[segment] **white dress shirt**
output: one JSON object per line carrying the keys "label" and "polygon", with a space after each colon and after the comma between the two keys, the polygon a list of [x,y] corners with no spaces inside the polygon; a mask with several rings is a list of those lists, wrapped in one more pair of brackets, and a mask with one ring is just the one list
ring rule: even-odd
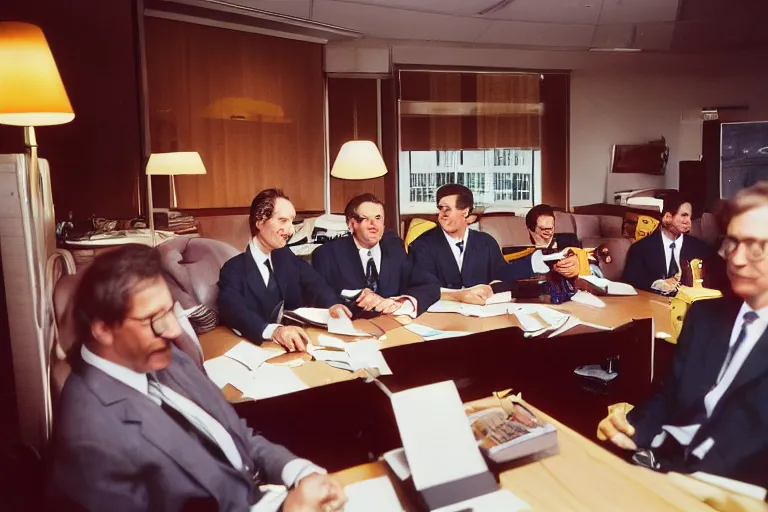
{"label": "white dress shirt", "polygon": [[665,268],[669,273],[670,257],[673,250],[669,247],[673,242],[675,243],[674,256],[679,270],[682,270],[682,266],[680,258],[684,237],[682,233],[674,240],[668,237],[665,231],[661,230],[661,235],[663,243],[666,262]]}
{"label": "white dress shirt", "polygon": [[[353,236],[353,240],[357,248],[360,257],[364,275],[366,274],[369,259],[373,258],[376,271],[380,276],[381,270],[382,255],[381,248],[379,243],[369,249],[360,246],[357,240]],[[404,296],[389,297],[394,300],[406,299],[398,310],[393,315],[407,315],[416,318],[417,302],[414,297],[403,295]],[[342,295],[347,297],[359,291],[346,290],[342,290]]]}
{"label": "white dress shirt", "polygon": [[[277,512],[287,494],[287,488],[293,487],[303,478],[313,473],[327,474],[326,470],[305,459],[297,458],[290,461],[282,470],[281,477],[285,488],[268,491],[263,498],[250,509],[253,512]],[[84,362],[102,371],[116,380],[134,389],[159,406],[161,401],[149,393],[149,381],[147,375],[107,360],[93,353],[83,344],[81,348],[81,356]],[[229,434],[223,426],[196,403],[176,393],[180,397],[185,400],[185,406],[194,411],[198,420],[207,424],[207,428],[220,431],[229,438],[229,442],[234,446],[234,442]]]}
{"label": "white dress shirt", "polygon": [[[705,396],[704,401],[707,417],[711,415],[717,404],[730,386],[756,344],[768,326],[768,307],[754,312],[759,316],[757,320],[747,327],[746,337],[731,359],[727,367],[724,361],[719,374],[719,381]],[[651,446],[653,448],[660,446],[666,438],[667,434],[671,435],[683,446],[689,446],[701,425],[697,424],[680,427],[664,424],[662,432],[653,439]],[[730,336],[729,347],[733,346],[743,326],[743,317],[746,312],[753,311],[745,302],[739,312]],[[715,443],[710,437],[695,448],[692,453],[701,459]]]}
{"label": "white dress shirt", "polygon": [[[262,277],[265,287],[268,285],[269,276],[270,272],[265,263],[268,259],[274,273],[274,267],[271,260],[271,254],[265,254],[259,247],[253,237],[249,243],[250,252]],[[262,333],[262,339],[266,340],[271,339],[274,332],[281,324],[268,324]]]}

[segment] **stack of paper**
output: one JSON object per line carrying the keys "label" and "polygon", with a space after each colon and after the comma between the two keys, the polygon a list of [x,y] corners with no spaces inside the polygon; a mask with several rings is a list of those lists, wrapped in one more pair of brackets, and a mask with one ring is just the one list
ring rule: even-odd
{"label": "stack of paper", "polygon": [[406,329],[414,333],[428,341],[468,335],[473,333],[462,331],[445,331],[418,324],[412,323],[404,326]]}
{"label": "stack of paper", "polygon": [[348,501],[344,506],[344,512],[401,512],[404,510],[399,500],[392,484],[387,476],[384,476],[367,480],[345,486],[344,490]]}
{"label": "stack of paper", "polygon": [[466,316],[471,316],[483,318],[508,314],[509,310],[514,304],[507,302],[501,302],[489,303],[485,305],[480,305],[464,304],[459,302],[444,300],[439,300],[428,308],[428,312],[439,313],[457,313]]}
{"label": "stack of paper", "polygon": [[307,350],[316,360],[325,362],[330,366],[354,372],[366,368],[377,369],[381,375],[391,375],[392,371],[386,362],[379,348],[379,341],[370,339],[347,342],[325,335],[321,335],[318,340],[321,345],[308,345]]}

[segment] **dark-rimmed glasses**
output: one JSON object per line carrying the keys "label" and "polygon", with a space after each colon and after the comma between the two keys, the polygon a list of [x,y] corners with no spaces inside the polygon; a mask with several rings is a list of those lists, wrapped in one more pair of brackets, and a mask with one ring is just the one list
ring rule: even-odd
{"label": "dark-rimmed glasses", "polygon": [[766,249],[768,246],[768,240],[763,240],[751,238],[738,239],[732,236],[726,236],[723,240],[719,252],[720,256],[727,259],[737,250],[740,245],[744,246],[747,260],[754,262],[760,261],[766,257]]}
{"label": "dark-rimmed glasses", "polygon": [[147,318],[127,317],[128,318],[138,321],[145,325],[150,327],[153,333],[157,337],[162,337],[163,334],[170,330],[173,326],[171,316],[175,319],[172,307],[164,313]]}

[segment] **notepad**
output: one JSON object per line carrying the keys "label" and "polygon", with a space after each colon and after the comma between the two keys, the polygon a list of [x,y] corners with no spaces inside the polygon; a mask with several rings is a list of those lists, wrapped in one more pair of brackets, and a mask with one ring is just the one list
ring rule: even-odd
{"label": "notepad", "polygon": [[251,370],[257,370],[266,360],[279,355],[286,351],[274,351],[265,349],[246,341],[241,341],[223,355],[241,363]]}
{"label": "notepad", "polygon": [[258,370],[250,372],[246,375],[239,374],[230,378],[230,383],[242,392],[243,396],[257,400],[290,393],[306,389],[309,387],[295,374],[291,368],[273,365],[265,363],[260,366]]}

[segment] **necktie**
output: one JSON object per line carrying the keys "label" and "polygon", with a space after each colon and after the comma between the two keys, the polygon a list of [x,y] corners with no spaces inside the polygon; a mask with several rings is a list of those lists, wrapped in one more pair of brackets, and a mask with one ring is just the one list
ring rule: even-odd
{"label": "necktie", "polygon": [[240,470],[243,466],[243,461],[230,435],[222,425],[194,402],[176,392],[169,387],[161,383],[153,376],[149,374],[148,379],[149,386],[148,390],[150,395],[160,400],[162,409],[186,431],[201,440],[202,444],[215,456],[221,458],[221,456],[232,465],[235,469]]}
{"label": "necktie", "polygon": [[269,259],[267,258],[264,263],[268,270],[269,275],[267,285],[267,290],[274,294],[279,293],[278,287],[271,264]]}
{"label": "necktie", "polygon": [[463,240],[459,242],[458,242],[455,244],[458,248],[460,252],[460,255],[463,254],[464,245],[464,241]]}
{"label": "necktie", "polygon": [[674,251],[676,246],[675,242],[670,243],[670,249],[671,251],[669,265],[667,275],[666,277],[667,279],[675,276],[679,271],[679,267],[676,260]]}
{"label": "necktie", "polygon": [[[739,333],[734,343],[729,348],[725,359],[719,374],[715,385],[719,384],[725,374],[727,369],[731,362],[734,355],[746,338],[748,326],[754,322],[759,316],[753,312],[746,312],[743,317],[743,324]],[[673,425],[683,426],[701,424],[708,418],[706,407],[704,403],[704,397],[701,397],[691,408],[679,415],[680,420],[672,422]]]}
{"label": "necktie", "polygon": [[372,252],[369,250],[367,254],[369,258],[366,265],[366,287],[375,293],[379,292],[378,291],[378,274],[373,257],[372,256]]}
{"label": "necktie", "polygon": [[721,381],[736,352],[744,341],[746,337],[748,326],[758,319],[758,315],[752,311],[748,311],[743,316],[743,325],[734,343],[729,348],[723,365],[717,380],[718,384]]}

